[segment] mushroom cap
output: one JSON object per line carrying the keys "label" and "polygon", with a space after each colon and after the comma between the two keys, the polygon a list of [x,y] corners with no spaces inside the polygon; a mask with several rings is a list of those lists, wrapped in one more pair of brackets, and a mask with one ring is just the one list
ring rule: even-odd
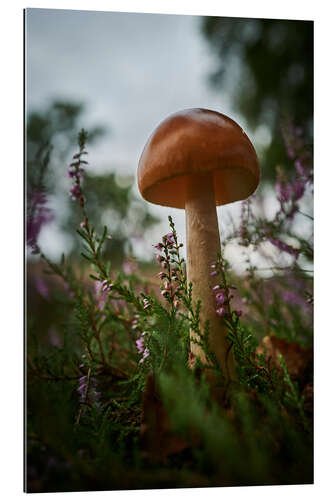
{"label": "mushroom cap", "polygon": [[213,173],[216,205],[221,205],[240,200],[245,199],[254,192],[259,182],[260,173],[257,156],[254,147],[241,127],[234,121],[228,117],[218,112],[205,109],[194,108],[183,110],[173,114],[160,123],[147,141],[139,161],[138,172],[138,187],[143,198],[155,204],[178,208],[185,208],[188,180],[190,175],[197,174],[202,175]]}

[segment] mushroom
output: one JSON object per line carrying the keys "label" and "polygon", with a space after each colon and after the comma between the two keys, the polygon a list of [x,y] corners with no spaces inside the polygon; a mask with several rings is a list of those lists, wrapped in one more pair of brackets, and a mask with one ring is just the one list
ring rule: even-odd
{"label": "mushroom", "polygon": [[[234,380],[235,373],[234,360],[227,336],[227,330],[216,313],[215,295],[212,289],[216,283],[216,277],[211,275],[211,264],[216,261],[221,249],[216,207],[247,198],[254,192],[259,182],[259,169],[257,156],[254,148],[246,134],[238,124],[228,117],[215,111],[195,108],[183,110],[171,115],[159,124],[146,143],[139,162],[138,171],[138,186],[143,198],[150,202],[164,206],[180,208],[186,210],[187,260],[186,258],[187,281],[193,283],[193,301],[201,301],[200,321],[202,326],[209,319],[209,347],[214,352],[224,375],[228,381]],[[205,355],[200,346],[191,341],[191,352],[206,363]]]}

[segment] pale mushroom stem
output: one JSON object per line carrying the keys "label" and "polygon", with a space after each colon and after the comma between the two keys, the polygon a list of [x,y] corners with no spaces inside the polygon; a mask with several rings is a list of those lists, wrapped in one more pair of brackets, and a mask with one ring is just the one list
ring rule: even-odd
{"label": "pale mushroom stem", "polygon": [[[234,379],[235,370],[234,365],[234,360],[230,344],[226,337],[227,331],[216,311],[215,293],[212,289],[218,282],[217,277],[209,275],[213,270],[210,265],[217,260],[217,256],[221,251],[221,246],[218,225],[214,187],[214,183],[212,174],[201,175],[197,174],[188,176],[186,205],[187,263],[187,281],[193,284],[193,305],[200,299],[201,303],[200,321],[202,330],[206,321],[209,320],[209,348],[215,355],[226,379],[227,383]],[[199,357],[203,362],[207,362],[205,355],[201,347],[191,341],[191,353]],[[196,337],[195,333],[191,331],[191,337]]]}

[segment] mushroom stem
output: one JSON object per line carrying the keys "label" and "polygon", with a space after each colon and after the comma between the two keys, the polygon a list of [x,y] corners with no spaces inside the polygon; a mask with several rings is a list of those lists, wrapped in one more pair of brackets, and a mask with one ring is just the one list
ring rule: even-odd
{"label": "mushroom stem", "polygon": [[[221,246],[218,225],[214,187],[213,174],[193,174],[188,176],[187,187],[187,196],[185,205],[186,213],[187,257],[187,281],[192,283],[193,288],[192,295],[194,305],[199,300],[201,301],[200,324],[203,332],[205,322],[209,320],[209,349],[214,352],[228,384],[234,377],[235,370],[233,354],[230,348],[230,343],[227,339],[227,328],[223,326],[221,320],[216,313],[216,304],[215,295],[212,289],[217,283],[217,276],[211,276],[211,264],[217,260],[217,256],[221,251]],[[201,347],[191,341],[191,352],[203,362],[207,363],[206,357]],[[191,332],[191,337],[198,338],[196,332]]]}

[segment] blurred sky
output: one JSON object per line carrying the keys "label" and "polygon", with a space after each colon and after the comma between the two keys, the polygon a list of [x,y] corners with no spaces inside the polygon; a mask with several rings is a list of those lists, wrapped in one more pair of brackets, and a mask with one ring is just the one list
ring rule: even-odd
{"label": "blurred sky", "polygon": [[27,18],[27,94],[28,110],[46,104],[53,97],[81,100],[87,104],[88,108],[86,116],[87,126],[91,123],[103,123],[112,129],[112,134],[103,144],[99,144],[93,156],[99,168],[118,168],[125,172],[134,172],[145,141],[154,127],[169,114],[183,108],[192,107],[208,107],[230,113],[228,99],[215,94],[207,87],[207,75],[213,62],[199,30],[200,17],[168,15],[28,9]]}
{"label": "blurred sky", "polygon": [[[168,115],[183,108],[199,107],[213,109],[231,116],[248,132],[244,118],[233,112],[228,94],[228,83],[223,91],[216,93],[210,88],[207,82],[210,70],[214,68],[214,60],[200,32],[201,17],[190,16],[37,9],[27,9],[26,32],[27,112],[46,106],[55,98],[85,102],[87,108],[81,125],[89,131],[89,126],[103,124],[111,131],[90,150],[90,167],[98,172],[109,171],[135,175],[139,158],[146,141],[156,125]],[[150,205],[151,211],[161,217],[161,224],[150,232],[137,250],[139,257],[151,255],[152,244],[168,231],[167,215],[173,215],[180,238],[185,242],[185,212],[180,210]],[[66,250],[63,235],[59,232],[51,239],[51,231],[57,232],[55,225],[43,229],[41,245],[55,257],[62,251]],[[238,214],[240,203],[218,208],[220,226],[223,232],[231,214]],[[250,137],[256,147],[269,138],[266,131],[259,127],[256,137]],[[237,71],[237,61],[228,68],[230,84]],[[135,183],[135,191],[140,196]]]}
{"label": "blurred sky", "polygon": [[[168,115],[183,108],[194,107],[209,108],[232,114],[227,98],[213,92],[207,84],[207,74],[214,63],[200,33],[200,18],[193,16],[52,10],[42,9],[27,9],[27,101],[28,111],[45,106],[54,98],[84,101],[87,107],[82,126],[89,130],[89,124],[105,124],[112,132],[90,149],[90,166],[98,171],[115,170],[121,173],[135,175],[139,157],[146,141],[155,126]],[[167,230],[167,214],[175,217],[178,230],[184,237],[185,225],[184,212],[151,205],[151,210],[163,219],[162,227],[154,229],[156,236]]]}

